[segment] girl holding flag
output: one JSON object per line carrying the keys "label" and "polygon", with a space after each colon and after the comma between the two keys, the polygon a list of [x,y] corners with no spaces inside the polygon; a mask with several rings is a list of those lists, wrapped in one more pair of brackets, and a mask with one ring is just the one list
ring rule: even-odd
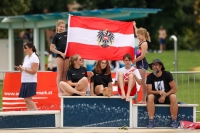
{"label": "girl holding flag", "polygon": [[66,72],[68,68],[68,61],[69,63],[68,59],[70,58],[66,57],[65,52],[67,40],[67,32],[65,30],[66,25],[65,21],[61,20],[58,20],[56,24],[56,32],[52,39],[52,42],[50,46],[50,50],[58,55],[56,56],[57,72],[57,77],[56,81],[58,89],[58,93],[59,95],[63,95],[64,94],[62,90],[59,87],[60,80],[61,81],[66,81]]}
{"label": "girl holding flag", "polygon": [[142,93],[143,91],[142,97],[142,101],[138,103],[146,103],[146,96],[147,92],[146,87],[146,71],[148,68],[148,63],[145,57],[146,56],[146,52],[148,48],[148,42],[152,41],[151,40],[148,32],[145,28],[137,28],[136,26],[136,22],[134,21],[133,23],[134,27],[137,37],[139,40],[138,50],[137,50],[136,54],[136,58],[133,62],[133,64],[136,64],[137,69],[139,69],[140,74],[142,78],[142,83],[141,81],[142,89]]}

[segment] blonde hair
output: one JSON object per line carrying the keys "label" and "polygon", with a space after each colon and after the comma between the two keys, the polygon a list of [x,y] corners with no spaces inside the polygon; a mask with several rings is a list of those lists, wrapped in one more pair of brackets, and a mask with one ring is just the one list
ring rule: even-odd
{"label": "blonde hair", "polygon": [[137,34],[139,34],[144,35],[146,40],[150,42],[151,42],[151,39],[148,31],[144,28],[138,28],[137,30]]}
{"label": "blonde hair", "polygon": [[56,24],[56,34],[58,31],[57,27],[62,24],[63,24],[67,25],[66,24],[64,20],[58,20]]}
{"label": "blonde hair", "polygon": [[74,61],[77,61],[80,56],[81,55],[75,54],[69,58],[69,68],[73,68],[75,64],[74,65]]}

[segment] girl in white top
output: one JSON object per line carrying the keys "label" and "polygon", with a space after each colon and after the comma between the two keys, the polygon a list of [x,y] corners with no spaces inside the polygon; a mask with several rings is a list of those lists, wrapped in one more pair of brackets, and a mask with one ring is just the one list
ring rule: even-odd
{"label": "girl in white top", "polygon": [[20,97],[24,98],[25,104],[26,102],[27,110],[37,110],[37,108],[36,104],[32,101],[32,98],[35,94],[36,96],[37,80],[37,73],[39,66],[39,60],[37,54],[36,56],[36,51],[35,47],[32,42],[28,42],[23,45],[24,51],[27,54],[24,59],[23,65],[15,66],[15,68],[21,72],[21,82],[22,84],[20,90],[19,97]]}

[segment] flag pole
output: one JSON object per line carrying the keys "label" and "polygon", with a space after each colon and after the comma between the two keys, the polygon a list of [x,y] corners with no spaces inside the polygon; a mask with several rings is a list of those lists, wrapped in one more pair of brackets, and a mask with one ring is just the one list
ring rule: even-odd
{"label": "flag pole", "polygon": [[69,39],[69,37],[70,33],[69,35],[70,31],[70,27],[69,29],[70,25],[71,16],[74,16],[72,14],[68,14],[68,21],[67,26],[68,24],[67,33],[67,40],[66,44],[65,55],[67,54],[68,45]]}

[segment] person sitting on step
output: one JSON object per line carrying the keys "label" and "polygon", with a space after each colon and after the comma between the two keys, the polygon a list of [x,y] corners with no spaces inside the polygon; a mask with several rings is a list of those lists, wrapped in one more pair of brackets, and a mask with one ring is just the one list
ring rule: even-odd
{"label": "person sitting on step", "polygon": [[91,77],[90,90],[92,96],[105,96],[110,97],[112,93],[112,80],[110,66],[108,61],[106,60],[100,60],[96,62],[94,69],[92,72],[93,72],[93,76]]}
{"label": "person sitting on step", "polygon": [[167,71],[163,71],[165,70],[165,68],[162,62],[158,59],[154,59],[151,64],[149,64],[150,69],[151,69],[154,71],[148,75],[147,78],[146,85],[147,83],[147,94],[148,92],[147,101],[147,108],[149,119],[149,123],[147,127],[148,128],[153,128],[154,126],[154,120],[155,108],[155,104],[170,104],[170,110],[172,121],[171,125],[173,129],[174,128],[178,128],[177,118],[178,108],[177,98],[175,94],[177,92],[177,88],[175,83],[173,79],[173,77],[171,73]]}

